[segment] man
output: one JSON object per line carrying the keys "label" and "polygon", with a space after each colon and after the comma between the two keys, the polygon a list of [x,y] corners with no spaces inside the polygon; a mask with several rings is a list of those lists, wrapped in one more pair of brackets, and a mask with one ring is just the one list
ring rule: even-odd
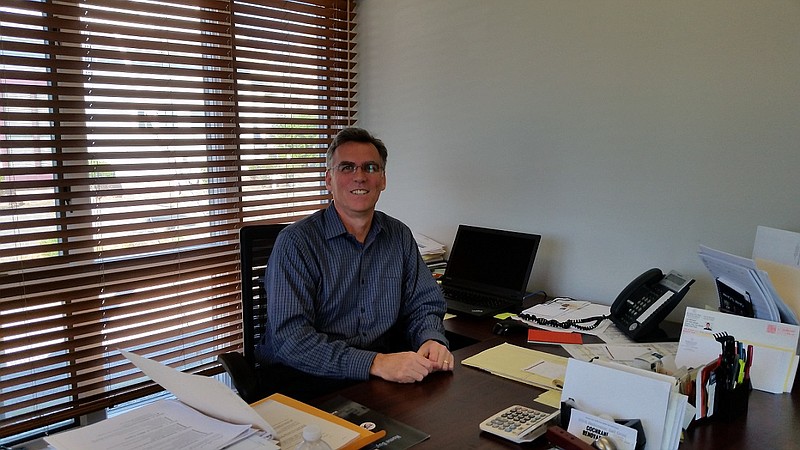
{"label": "man", "polygon": [[347,128],[336,135],[327,152],[326,188],[332,193],[333,201],[327,208],[287,227],[280,234],[271,253],[266,279],[268,325],[258,351],[261,361],[290,367],[291,378],[307,375],[329,379],[363,380],[373,376],[400,383],[419,382],[432,372],[452,370],[454,362],[445,337],[442,320],[446,307],[439,289],[421,257],[411,231],[399,221],[375,209],[380,194],[386,187],[385,171],[387,152],[385,145],[361,128]]}

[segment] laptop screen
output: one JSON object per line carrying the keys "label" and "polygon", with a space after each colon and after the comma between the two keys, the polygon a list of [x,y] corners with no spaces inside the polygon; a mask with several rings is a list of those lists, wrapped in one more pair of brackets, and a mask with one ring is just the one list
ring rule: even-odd
{"label": "laptop screen", "polygon": [[466,225],[459,225],[442,280],[442,284],[476,289],[489,292],[510,294],[512,291],[518,295],[526,291],[541,236],[533,234],[477,227]]}

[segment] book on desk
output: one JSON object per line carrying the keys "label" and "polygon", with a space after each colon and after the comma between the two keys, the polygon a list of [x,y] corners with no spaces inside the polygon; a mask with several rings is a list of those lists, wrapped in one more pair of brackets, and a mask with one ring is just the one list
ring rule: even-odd
{"label": "book on desk", "polygon": [[368,445],[365,450],[381,449],[386,450],[404,450],[430,438],[429,434],[344,397],[338,395],[318,405],[321,409],[361,427],[370,430],[381,430],[385,432],[384,436]]}

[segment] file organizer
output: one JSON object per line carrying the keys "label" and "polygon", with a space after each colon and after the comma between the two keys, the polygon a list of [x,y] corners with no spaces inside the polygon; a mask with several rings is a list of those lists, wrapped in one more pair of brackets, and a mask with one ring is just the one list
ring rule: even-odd
{"label": "file organizer", "polygon": [[592,363],[569,358],[561,399],[562,403],[572,401],[575,408],[595,416],[608,415],[617,420],[627,420],[636,419],[640,422],[644,444],[643,450],[676,450],[680,442],[681,430],[688,424],[686,418],[693,415],[686,395],[680,393],[680,382],[675,377],[610,362],[596,361]]}

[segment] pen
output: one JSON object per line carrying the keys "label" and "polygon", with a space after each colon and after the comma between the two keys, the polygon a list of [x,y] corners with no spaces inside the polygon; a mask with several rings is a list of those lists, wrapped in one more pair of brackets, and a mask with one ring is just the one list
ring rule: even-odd
{"label": "pen", "polygon": [[738,366],[737,384],[739,384],[743,383],[745,375],[745,366],[746,364],[744,359],[740,358],[739,360],[738,358],[738,362],[739,368]]}
{"label": "pen", "polygon": [[735,386],[742,383],[744,379],[744,369],[746,358],[745,353],[744,346],[741,341],[736,341],[736,345],[737,353],[735,371]]}
{"label": "pen", "polygon": [[748,345],[747,350],[746,360],[745,367],[745,372],[744,377],[749,380],[749,374],[753,359],[753,353],[754,349],[753,345]]}

